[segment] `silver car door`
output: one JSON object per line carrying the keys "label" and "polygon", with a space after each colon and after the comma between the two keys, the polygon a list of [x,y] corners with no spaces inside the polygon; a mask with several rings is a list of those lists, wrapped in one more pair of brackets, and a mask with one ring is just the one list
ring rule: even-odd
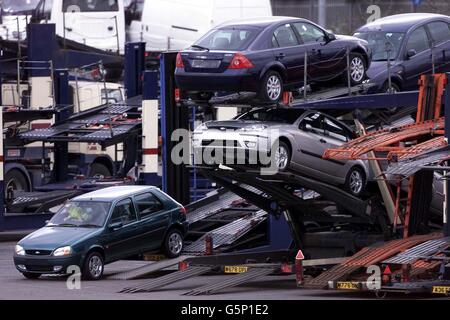
{"label": "silver car door", "polygon": [[320,170],[320,160],[322,156],[325,142],[323,132],[324,134],[323,125],[323,116],[317,112],[315,113],[311,113],[305,116],[301,121],[299,125],[298,135],[296,137],[299,150],[295,153],[295,157],[293,160],[300,168],[308,173],[316,175],[316,171]]}
{"label": "silver car door", "polygon": [[[337,148],[348,141],[350,137],[349,137],[348,133],[340,123],[333,119],[326,116],[324,116],[324,122],[323,120],[324,130],[324,138],[326,142],[323,146],[325,152],[325,149]],[[325,174],[336,177],[338,179],[345,179],[347,172],[347,161],[340,161],[330,159],[332,160],[322,160],[324,161],[322,169]]]}

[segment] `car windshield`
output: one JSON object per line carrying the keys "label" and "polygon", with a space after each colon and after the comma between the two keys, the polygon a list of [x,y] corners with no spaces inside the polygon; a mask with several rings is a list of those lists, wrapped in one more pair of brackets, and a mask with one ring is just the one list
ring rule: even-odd
{"label": "car windshield", "polygon": [[233,51],[242,50],[246,49],[249,45],[256,37],[259,32],[259,29],[247,28],[226,28],[222,29],[216,29],[211,31],[198,41],[190,48],[200,50],[229,50]]}
{"label": "car windshield", "polygon": [[251,111],[235,119],[241,120],[252,121],[273,122],[289,124],[294,124],[296,121],[304,112],[303,110],[295,109],[288,110],[286,109],[270,109],[268,110],[262,109],[259,110]]}
{"label": "car windshield", "polygon": [[19,0],[21,1],[13,0],[0,0],[1,14],[5,16],[12,15],[16,15],[22,13],[29,12],[33,10],[38,6],[39,0]]}
{"label": "car windshield", "polygon": [[89,201],[70,201],[65,204],[53,217],[49,222],[48,226],[73,227],[100,227],[104,225],[112,203],[107,202]]}
{"label": "car windshield", "polygon": [[372,31],[366,32],[355,33],[354,36],[367,41],[370,49],[372,50],[372,61],[386,61],[388,57],[388,51],[390,49],[389,58],[393,60],[397,58],[404,38],[404,33],[394,32]]}

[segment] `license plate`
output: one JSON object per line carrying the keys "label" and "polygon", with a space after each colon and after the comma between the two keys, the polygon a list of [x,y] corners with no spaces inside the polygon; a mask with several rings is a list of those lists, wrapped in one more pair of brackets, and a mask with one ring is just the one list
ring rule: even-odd
{"label": "license plate", "polygon": [[203,68],[208,69],[219,68],[221,61],[219,60],[192,60],[191,64],[193,68]]}
{"label": "license plate", "polygon": [[346,290],[358,290],[358,284],[354,282],[337,282],[337,289]]}
{"label": "license plate", "polygon": [[225,266],[224,271],[226,273],[232,273],[236,274],[240,273],[244,273],[248,271],[248,267],[238,266]]}
{"label": "license plate", "polygon": [[450,294],[450,286],[433,286],[432,291],[433,294]]}

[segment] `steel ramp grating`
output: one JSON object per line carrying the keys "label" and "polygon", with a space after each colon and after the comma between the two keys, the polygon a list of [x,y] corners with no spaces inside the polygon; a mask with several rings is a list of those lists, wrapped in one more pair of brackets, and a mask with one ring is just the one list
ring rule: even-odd
{"label": "steel ramp grating", "polygon": [[191,257],[185,255],[174,259],[163,260],[161,261],[150,263],[147,265],[113,275],[110,279],[121,280],[132,280],[142,278],[152,273],[163,270],[163,269],[177,265],[180,261],[181,262]]}
{"label": "steel ramp grating", "polygon": [[200,266],[198,267],[190,267],[184,270],[177,271],[164,276],[153,279],[146,282],[139,286],[126,288],[120,291],[119,293],[130,293],[149,292],[154,291],[161,288],[176,282],[180,281],[207,273],[211,271],[213,267],[204,267]]}
{"label": "steel ramp grating", "polygon": [[224,226],[214,230],[203,236],[199,239],[191,244],[185,247],[183,252],[187,254],[197,254],[205,252],[205,239],[208,234],[212,237],[213,245],[213,250],[223,246],[230,245],[246,234],[262,222],[267,219],[267,213],[264,211],[259,211],[254,214],[250,216],[245,217],[232,222]]}
{"label": "steel ramp grating", "polygon": [[214,215],[218,213],[231,206],[233,202],[243,199],[236,194],[229,192],[222,196],[216,201],[215,201],[210,204],[201,207],[191,212],[188,212],[187,217],[189,224],[192,224]]}
{"label": "steel ramp grating", "polygon": [[417,246],[407,250],[403,252],[398,255],[384,261],[382,263],[391,264],[409,264],[419,259],[425,259],[439,252],[440,251],[444,250],[450,246],[450,238],[444,238],[442,239],[430,240],[423,243]]}
{"label": "steel ramp grating", "polygon": [[213,294],[225,289],[232,288],[268,275],[274,273],[278,268],[259,268],[250,268],[247,272],[236,275],[224,281],[218,282],[219,283],[209,284],[204,286],[190,291],[183,294],[186,295],[193,296],[206,295]]}

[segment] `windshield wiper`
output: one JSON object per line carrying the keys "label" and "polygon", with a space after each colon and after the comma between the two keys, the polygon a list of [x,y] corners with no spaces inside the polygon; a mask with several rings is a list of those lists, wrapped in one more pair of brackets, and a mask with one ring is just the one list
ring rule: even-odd
{"label": "windshield wiper", "polygon": [[74,224],[65,223],[61,224],[57,224],[49,225],[49,226],[53,227],[57,226],[55,227],[78,227],[78,225]]}
{"label": "windshield wiper", "polygon": [[208,51],[209,53],[210,49],[209,48],[198,45],[193,45],[190,47],[195,48]]}
{"label": "windshield wiper", "polygon": [[86,228],[100,228],[101,226],[93,224],[82,224],[77,227]]}

